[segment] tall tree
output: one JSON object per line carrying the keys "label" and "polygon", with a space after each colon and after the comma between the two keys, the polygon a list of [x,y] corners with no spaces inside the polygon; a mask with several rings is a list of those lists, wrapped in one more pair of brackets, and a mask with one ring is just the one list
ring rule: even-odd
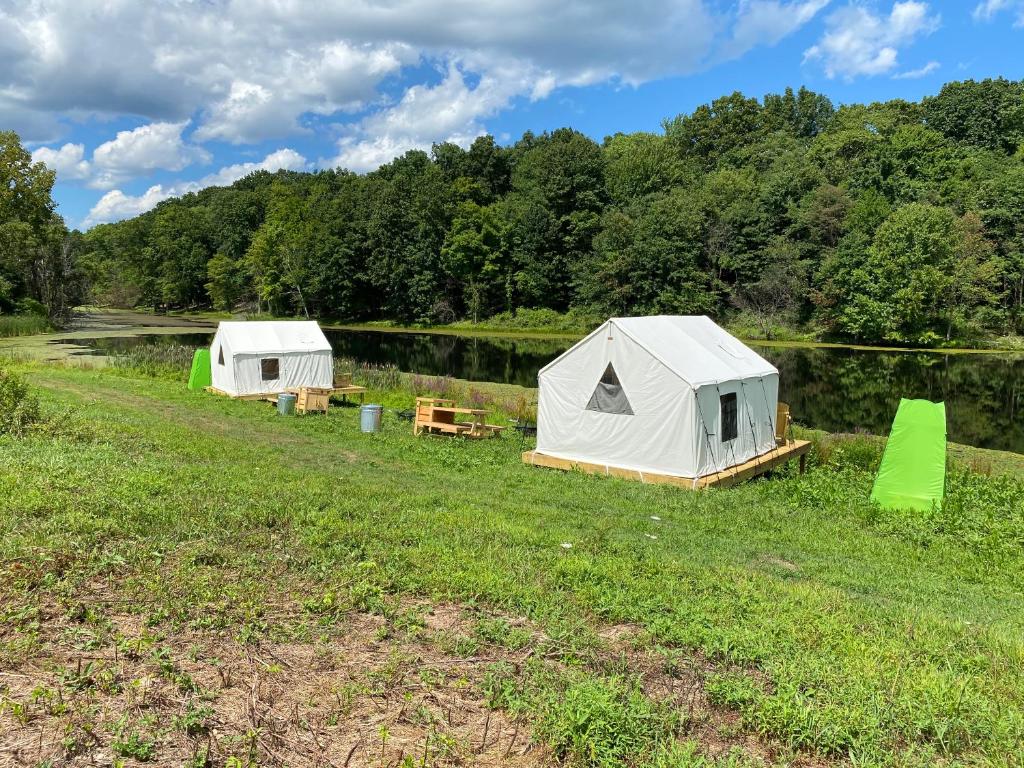
{"label": "tall tree", "polygon": [[56,175],[41,163],[34,163],[14,132],[0,132],[0,311],[10,311],[18,308],[20,300],[27,299],[42,305],[53,320],[62,321],[68,316],[73,305],[81,298],[84,287],[84,274],[76,265],[78,238],[71,236],[60,217],[53,212],[55,207],[51,194]]}
{"label": "tall tree", "polygon": [[924,114],[928,125],[952,140],[975,146],[1013,154],[1024,141],[1024,81],[1009,81],[1003,78],[978,81],[971,80],[948,83],[943,86],[939,94],[924,100]]}

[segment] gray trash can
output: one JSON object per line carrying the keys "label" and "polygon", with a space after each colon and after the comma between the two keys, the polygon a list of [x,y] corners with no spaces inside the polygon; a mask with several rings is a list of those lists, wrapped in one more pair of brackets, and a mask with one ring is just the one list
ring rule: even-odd
{"label": "gray trash can", "polygon": [[381,431],[383,405],[367,404],[360,407],[360,424],[362,433],[373,433]]}
{"label": "gray trash can", "polygon": [[291,393],[283,393],[278,396],[277,406],[278,414],[281,415],[295,415],[296,395]]}

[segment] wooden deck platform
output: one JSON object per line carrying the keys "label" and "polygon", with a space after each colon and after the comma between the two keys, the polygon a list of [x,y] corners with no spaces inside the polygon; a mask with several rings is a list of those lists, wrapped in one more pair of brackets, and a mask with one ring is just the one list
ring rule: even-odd
{"label": "wooden deck platform", "polygon": [[805,469],[806,456],[811,446],[810,440],[787,440],[784,444],[743,464],[697,478],[689,478],[644,472],[613,466],[560,459],[535,451],[527,451],[522,454],[522,462],[536,466],[565,470],[577,470],[590,474],[598,474],[656,484],[667,484],[686,489],[696,489],[716,487],[728,487],[763,474],[786,463],[792,459],[799,458],[801,474]]}
{"label": "wooden deck platform", "polygon": [[[360,403],[364,402],[366,388],[350,384],[343,386],[316,388],[312,387],[290,388],[284,391],[297,395],[296,413],[327,413],[331,398],[340,396],[343,402],[347,400],[348,395],[359,395]],[[246,400],[266,401],[276,405],[279,398],[279,392],[239,395],[232,395],[214,387],[206,387],[207,392],[235,399]]]}
{"label": "wooden deck platform", "polygon": [[[205,391],[233,399],[248,400],[269,400],[271,397],[276,398],[279,393],[275,392],[271,393],[261,393],[241,395],[233,395],[211,386],[205,388]],[[361,396],[365,395],[367,388],[360,386],[351,385],[342,387],[323,388],[326,392],[329,388],[331,397],[341,396],[343,399],[348,395],[353,395],[357,394]],[[285,390],[294,394],[298,392],[298,387]]]}
{"label": "wooden deck platform", "polygon": [[344,402],[346,401],[348,395],[354,395],[358,394],[360,397],[360,404],[364,401],[365,394],[368,388],[361,386],[348,384],[350,385],[332,387],[331,397],[335,397],[340,396]]}

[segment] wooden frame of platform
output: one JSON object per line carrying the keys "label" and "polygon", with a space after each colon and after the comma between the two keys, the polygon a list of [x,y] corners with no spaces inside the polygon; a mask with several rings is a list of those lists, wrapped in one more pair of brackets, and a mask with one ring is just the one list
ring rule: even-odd
{"label": "wooden frame of platform", "polygon": [[776,448],[751,460],[718,472],[695,478],[689,478],[645,472],[609,465],[561,459],[536,451],[527,451],[522,454],[522,462],[536,466],[565,470],[577,470],[589,474],[603,475],[655,484],[667,484],[686,489],[717,488],[728,487],[763,474],[786,463],[795,458],[799,458],[799,470],[801,474],[805,471],[807,454],[811,446],[810,441],[789,439]]}
{"label": "wooden frame of platform", "polygon": [[[343,401],[347,400],[348,395],[359,395],[362,404],[367,389],[363,386],[350,385],[321,388],[290,388],[284,391],[296,395],[301,399],[305,390],[305,399],[301,404],[297,402],[297,412],[327,412],[330,397],[341,396]],[[234,395],[210,386],[205,388],[207,392],[239,400],[267,401],[276,404],[280,393],[261,393],[242,395]]]}

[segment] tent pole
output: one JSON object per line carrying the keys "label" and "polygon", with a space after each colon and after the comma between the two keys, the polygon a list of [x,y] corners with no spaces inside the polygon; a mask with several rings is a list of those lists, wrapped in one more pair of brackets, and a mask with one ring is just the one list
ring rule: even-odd
{"label": "tent pole", "polygon": [[748,416],[748,423],[751,429],[753,444],[753,448],[755,452],[755,467],[759,468],[760,462],[760,457],[759,448],[757,441],[756,432],[753,421],[750,415],[749,407],[747,407],[747,402],[748,402],[744,387],[744,380],[740,380],[741,390],[744,394],[744,403]]}
{"label": "tent pole", "polygon": [[764,378],[762,375],[759,380],[768,413],[768,417],[770,429],[770,433],[774,442],[776,431],[776,425],[773,419],[772,410],[768,401],[766,391],[764,385]]}

